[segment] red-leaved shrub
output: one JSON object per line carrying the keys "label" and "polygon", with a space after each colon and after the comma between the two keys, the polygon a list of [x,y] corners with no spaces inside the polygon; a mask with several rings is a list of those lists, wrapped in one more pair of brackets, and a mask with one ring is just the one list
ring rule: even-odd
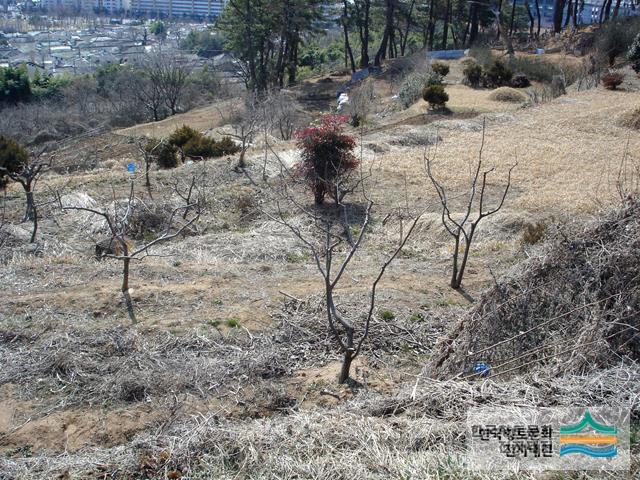
{"label": "red-leaved shrub", "polygon": [[354,138],[344,133],[342,125],[349,120],[349,116],[333,115],[322,116],[319,126],[308,127],[296,132],[297,145],[302,151],[302,157],[300,162],[296,164],[296,174],[304,178],[313,192],[316,204],[322,204],[327,195],[338,203],[341,195],[341,186],[348,181],[348,175],[359,165],[359,161],[352,153],[355,147],[355,142]]}
{"label": "red-leaved shrub", "polygon": [[601,80],[603,85],[607,89],[612,90],[616,90],[617,87],[623,83],[624,79],[624,74],[617,72],[611,72],[602,76]]}

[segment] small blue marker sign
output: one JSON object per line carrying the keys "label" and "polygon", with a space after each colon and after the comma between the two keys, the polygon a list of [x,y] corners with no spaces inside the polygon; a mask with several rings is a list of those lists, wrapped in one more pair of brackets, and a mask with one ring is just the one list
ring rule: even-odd
{"label": "small blue marker sign", "polygon": [[137,166],[133,163],[129,163],[127,166],[127,171],[130,173],[135,173],[136,167]]}

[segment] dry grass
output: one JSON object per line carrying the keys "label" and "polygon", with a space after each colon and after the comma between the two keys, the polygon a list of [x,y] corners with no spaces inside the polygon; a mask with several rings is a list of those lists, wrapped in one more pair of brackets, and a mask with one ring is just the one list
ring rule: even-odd
{"label": "dry grass", "polygon": [[[8,222],[0,232],[3,289],[0,295],[0,416],[4,474],[11,478],[52,478],[68,469],[72,477],[163,478],[183,474],[189,478],[436,478],[488,480],[502,474],[470,472],[463,464],[461,426],[466,408],[477,403],[528,404],[616,401],[608,392],[637,391],[637,370],[611,369],[586,379],[571,376],[558,383],[542,377],[480,383],[431,381],[421,377],[414,395],[413,387],[436,339],[469,307],[469,295],[476,297],[492,283],[489,267],[498,277],[522,255],[521,238],[524,227],[543,218],[585,217],[615,196],[614,178],[605,176],[623,152],[629,131],[610,122],[619,102],[631,98],[629,93],[596,91],[574,94],[526,111],[515,104],[491,101],[489,91],[448,84],[452,115],[427,115],[423,101],[402,112],[391,112],[393,85],[385,80],[375,86],[382,106],[362,133],[364,171],[373,166],[370,192],[376,202],[372,227],[338,294],[341,307],[357,321],[368,294],[369,279],[398,237],[398,223],[381,220],[406,205],[427,210],[415,235],[379,285],[379,308],[395,314],[390,322],[376,314],[371,337],[354,369],[355,385],[340,388],[333,384],[338,356],[327,330],[319,296],[323,285],[308,254],[288,232],[274,225],[259,211],[270,206],[261,178],[277,175],[281,166],[270,153],[265,164],[259,138],[248,154],[248,174],[259,186],[231,168],[233,158],[183,166],[173,171],[152,171],[153,201],[141,187],[136,193],[148,204],[178,201],[170,187],[173,181],[205,173],[207,202],[195,236],[177,239],[154,250],[154,256],[132,265],[131,292],[141,323],[131,327],[118,293],[121,265],[116,261],[97,262],[91,257],[96,223],[85,216],[57,213],[54,206],[43,208],[38,248],[27,246],[28,224],[19,224],[24,201],[19,188],[8,189]],[[164,135],[186,122],[199,130],[225,128],[215,105],[162,121],[64,147],[60,168],[39,183],[38,197],[45,201],[53,190],[61,189],[69,202],[106,205],[128,194],[127,162],[140,159],[126,135]],[[451,246],[448,236],[438,227],[439,213],[422,166],[423,150],[437,146],[436,175],[456,193],[461,193],[479,146],[483,117],[487,124],[486,164],[500,167],[489,184],[491,202],[507,165],[519,160],[506,208],[482,225],[465,280],[466,296],[447,287]],[[288,167],[298,158],[292,142],[280,142],[273,146]],[[295,225],[309,229],[308,222],[288,212]],[[504,474],[504,478],[533,479],[527,474]],[[453,62],[449,82],[459,75],[457,63]],[[629,139],[629,152],[640,146],[636,138]],[[326,103],[308,100],[315,109]],[[602,385],[595,394],[589,385]]]}
{"label": "dry grass", "polygon": [[152,122],[131,127],[119,130],[115,133],[125,136],[147,136],[157,138],[165,137],[171,134],[175,129],[180,127],[184,124],[188,125],[197,130],[202,132],[209,131],[222,126],[228,123],[232,120],[232,115],[237,115],[243,108],[242,102],[235,99],[215,103],[209,106],[194,109],[185,113],[172,116],[158,122]]}
{"label": "dry grass", "polygon": [[[591,90],[562,97],[541,106],[512,112],[510,116],[488,117],[484,159],[486,166],[496,165],[498,169],[491,183],[498,182],[508,165],[518,162],[518,166],[514,171],[514,187],[505,208],[512,211],[563,218],[572,214],[590,214],[602,204],[610,203],[617,195],[615,189],[615,174],[629,140],[629,152],[640,149],[640,138],[628,137],[628,131],[610,120],[618,114],[619,105],[625,98],[631,101],[636,97],[634,93]],[[483,116],[475,119],[440,123],[438,133],[442,137],[434,163],[435,173],[447,185],[461,189],[467,182],[470,161],[476,161],[480,145]],[[390,178],[408,176],[416,181],[410,182],[413,198],[432,198],[435,193],[425,189],[426,181],[421,179],[424,148],[413,148],[398,154],[392,152],[378,157],[383,172]],[[513,104],[500,104],[512,109],[519,109]],[[365,137],[367,141],[373,141],[375,137]],[[475,93],[471,88],[458,87]]]}
{"label": "dry grass", "polygon": [[[390,397],[364,391],[346,405],[330,410],[320,409],[309,412],[295,412],[259,419],[233,420],[222,418],[219,411],[197,416],[186,422],[173,424],[159,434],[139,435],[130,447],[119,447],[46,457],[8,459],[5,472],[18,479],[45,479],[67,471],[72,477],[77,474],[107,476],[116,474],[120,478],[164,478],[170,472],[177,477],[200,478],[303,478],[324,479],[347,478],[388,479],[424,478],[459,480],[482,480],[495,479],[532,480],[539,477],[532,473],[474,471],[465,466],[465,417],[467,408],[477,405],[512,406],[572,406],[578,403],[625,405],[638,412],[637,390],[640,386],[640,372],[637,367],[606,370],[587,381],[582,377],[565,377],[562,382],[552,382],[539,377],[523,377],[507,382],[468,382],[436,381],[422,378],[409,383],[394,396]],[[637,474],[640,466],[634,456],[629,478]],[[579,479],[599,478],[597,474],[581,473]]]}

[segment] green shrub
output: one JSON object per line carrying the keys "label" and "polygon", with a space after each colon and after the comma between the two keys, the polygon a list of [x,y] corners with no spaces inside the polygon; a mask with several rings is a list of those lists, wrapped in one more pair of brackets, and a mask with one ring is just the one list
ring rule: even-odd
{"label": "green shrub", "polygon": [[28,152],[17,142],[10,138],[0,135],[0,169],[0,189],[4,188],[8,181],[7,175],[19,173],[28,162],[29,156]]}
{"label": "green shrub", "polygon": [[640,73],[640,33],[638,33],[633,42],[627,54],[627,59],[631,62],[631,66],[636,73]]}
{"label": "green shrub", "polygon": [[212,157],[220,157],[226,155],[230,155],[239,152],[241,149],[230,137],[226,136],[219,141],[215,142],[214,149],[212,153]]}
{"label": "green shrub", "polygon": [[612,20],[603,26],[598,34],[597,49],[600,56],[605,58],[610,66],[613,66],[617,57],[625,53],[633,43],[638,30],[631,25],[629,20]]}
{"label": "green shrub", "polygon": [[391,311],[387,310],[383,310],[381,313],[381,318],[386,321],[390,321],[395,319],[395,314]]}
{"label": "green shrub", "polygon": [[478,63],[472,62],[468,62],[465,66],[463,70],[464,79],[464,83],[472,87],[477,88],[480,84],[482,79],[483,73],[482,67]]}
{"label": "green shrub", "polygon": [[206,158],[212,157],[215,146],[215,140],[200,135],[190,139],[184,146],[183,150],[185,156],[193,159]]}
{"label": "green shrub", "polygon": [[526,75],[522,74],[516,74],[513,78],[511,82],[511,86],[514,88],[525,88],[530,87],[531,83]]}
{"label": "green shrub", "polygon": [[423,91],[423,99],[428,102],[431,108],[436,109],[444,108],[449,97],[445,90],[444,86],[440,85],[426,85]]}
{"label": "green shrub", "polygon": [[165,169],[175,168],[178,164],[176,153],[176,147],[168,141],[150,138],[145,147],[146,151],[152,154],[159,167]]}
{"label": "green shrub", "polygon": [[194,138],[203,136],[202,134],[196,130],[189,126],[183,124],[183,126],[176,129],[169,137],[169,142],[175,146],[181,148],[185,146],[188,142]]}
{"label": "green shrub", "polygon": [[526,97],[519,91],[513,88],[509,87],[501,87],[490,93],[489,98],[491,101],[505,102],[522,103],[526,101]]}
{"label": "green shrub", "polygon": [[489,68],[486,69],[484,77],[485,82],[488,87],[500,87],[509,85],[513,76],[513,72],[503,61],[496,59]]}
{"label": "green shrub", "polygon": [[448,64],[441,62],[436,62],[431,65],[431,66],[434,72],[440,76],[442,77],[446,77],[449,73],[450,72],[450,68]]}
{"label": "green shrub", "polygon": [[237,328],[240,326],[240,322],[239,319],[235,318],[230,318],[225,321],[225,325],[230,328]]}

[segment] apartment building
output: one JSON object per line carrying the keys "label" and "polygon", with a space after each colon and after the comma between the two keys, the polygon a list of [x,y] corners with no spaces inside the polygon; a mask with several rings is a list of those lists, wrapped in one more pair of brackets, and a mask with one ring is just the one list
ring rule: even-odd
{"label": "apartment building", "polygon": [[170,16],[180,16],[201,17],[216,18],[222,11],[226,0],[131,0],[130,11],[134,14],[148,14]]}

